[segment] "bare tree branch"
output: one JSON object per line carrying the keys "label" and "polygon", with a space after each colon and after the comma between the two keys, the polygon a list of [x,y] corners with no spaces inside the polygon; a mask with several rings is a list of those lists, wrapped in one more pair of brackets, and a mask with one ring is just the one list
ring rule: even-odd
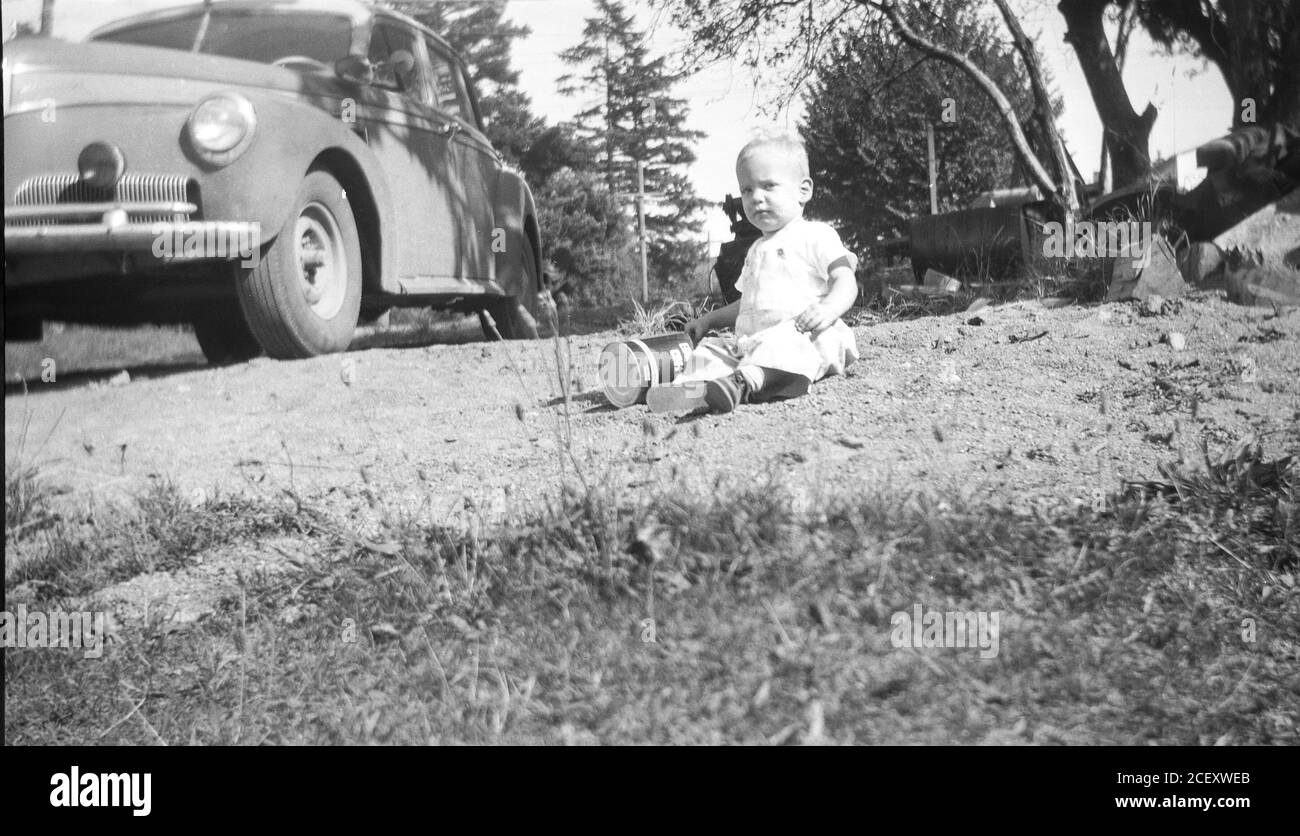
{"label": "bare tree branch", "polygon": [[1150,168],[1148,145],[1151,128],[1157,116],[1157,109],[1149,103],[1140,116],[1134,109],[1104,30],[1102,15],[1109,0],[1060,0],[1058,7],[1067,24],[1066,41],[1075,51],[1103,126],[1116,187],[1126,185],[1143,176]]}
{"label": "bare tree branch", "polygon": [[1029,75],[1037,115],[1050,148],[1047,152],[1054,155],[1059,194],[1062,198],[1067,209],[1072,215],[1077,213],[1079,205],[1072,169],[1053,115],[1050,97],[1043,80],[1043,75],[1034,46],[1005,0],[994,0],[1012,37],[1014,45],[1021,56]]}
{"label": "bare tree branch", "polygon": [[957,67],[967,74],[972,80],[992,101],[999,112],[1010,137],[1015,151],[1036,184],[1046,194],[1062,197],[1060,190],[1031,149],[1010,102],[992,79],[967,57],[930,42],[913,30],[902,17],[894,0],[858,0],[858,2],[879,9],[886,17],[902,40],[914,48]]}

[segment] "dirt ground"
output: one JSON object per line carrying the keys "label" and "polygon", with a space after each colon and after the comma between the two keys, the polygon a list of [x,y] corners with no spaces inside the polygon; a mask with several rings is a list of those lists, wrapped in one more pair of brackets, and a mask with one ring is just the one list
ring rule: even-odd
{"label": "dirt ground", "polygon": [[[809,503],[830,492],[927,488],[973,500],[1013,504],[1090,502],[1118,488],[1121,480],[1155,478],[1159,462],[1226,448],[1250,432],[1262,438],[1267,456],[1300,450],[1300,312],[1235,307],[1212,293],[1181,300],[1166,315],[1144,316],[1135,303],[1058,307],[1023,301],[950,316],[877,323],[864,313],[855,331],[863,358],[842,377],[821,381],[805,398],[744,408],[729,416],[656,416],[641,405],[619,411],[605,404],[596,374],[598,353],[615,335],[609,331],[572,338],[572,450],[585,478],[634,493],[661,482],[710,488],[718,480],[775,480]],[[75,374],[79,359],[58,354],[65,333],[34,347],[6,346],[5,441],[8,459],[21,449],[73,503],[127,500],[152,479],[169,479],[194,498],[249,490],[272,499],[284,488],[319,500],[363,529],[386,514],[413,513],[436,522],[471,505],[486,518],[518,514],[548,499],[575,469],[565,454],[564,413],[553,342],[470,343],[370,349],[298,362],[259,361],[222,368],[198,366],[192,350],[173,363],[136,361],[128,383],[115,370]],[[59,374],[54,383],[40,382],[42,354],[54,357]]]}

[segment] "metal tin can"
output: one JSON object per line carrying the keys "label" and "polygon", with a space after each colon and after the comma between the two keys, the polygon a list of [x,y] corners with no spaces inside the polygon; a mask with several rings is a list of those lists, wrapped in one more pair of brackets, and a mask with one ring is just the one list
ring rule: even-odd
{"label": "metal tin can", "polygon": [[693,349],[688,336],[681,334],[668,334],[609,343],[603,348],[599,360],[599,374],[605,396],[614,407],[623,408],[644,402],[647,390],[652,386],[668,383],[683,372]]}

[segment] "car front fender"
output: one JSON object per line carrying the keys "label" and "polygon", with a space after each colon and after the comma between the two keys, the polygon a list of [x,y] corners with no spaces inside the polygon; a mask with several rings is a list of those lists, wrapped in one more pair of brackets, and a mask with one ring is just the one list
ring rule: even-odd
{"label": "car front fender", "polygon": [[[503,169],[498,180],[495,203],[495,220],[494,245],[495,276],[497,284],[509,295],[517,296],[539,293],[542,289],[542,262],[540,232],[537,221],[537,213],[532,193],[520,173]],[[528,252],[526,244],[531,244],[537,287],[527,287],[523,260],[519,254]]]}
{"label": "car front fender", "polygon": [[[46,72],[20,76],[21,97],[4,117],[5,161],[5,205],[11,207],[18,188],[27,178],[76,172],[79,153],[92,141],[108,142],[123,150],[128,172],[183,176],[197,184],[201,216],[204,221],[257,223],[263,244],[276,238],[294,210],[293,201],[303,178],[313,166],[329,168],[344,185],[359,222],[381,254],[374,267],[384,278],[395,277],[398,252],[395,230],[395,209],[387,180],[373,152],[354,128],[357,103],[332,91],[308,89],[285,91],[211,82]],[[217,92],[237,92],[252,102],[258,123],[251,143],[238,159],[222,167],[205,162],[190,146],[185,123],[199,102]]]}

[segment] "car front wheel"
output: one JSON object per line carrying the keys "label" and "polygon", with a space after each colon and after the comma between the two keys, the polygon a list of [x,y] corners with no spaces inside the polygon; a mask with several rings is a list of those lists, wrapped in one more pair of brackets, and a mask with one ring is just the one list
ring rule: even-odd
{"label": "car front wheel", "polygon": [[537,274],[535,252],[531,241],[525,234],[521,251],[523,281],[520,296],[500,297],[485,306],[485,312],[491,315],[491,321],[481,316],[485,336],[489,339],[535,339],[539,337],[538,319],[546,315],[542,308],[540,286]]}
{"label": "car front wheel", "polygon": [[271,357],[284,359],[303,358],[345,350],[353,338],[359,314],[362,287],[360,245],[354,216],[338,181],[326,171],[311,171],[301,183],[290,218],[254,268],[243,271],[238,282],[239,300],[251,333]]}
{"label": "car front wheel", "polygon": [[4,342],[36,342],[41,340],[43,336],[43,323],[41,319],[25,318],[10,318],[6,316],[4,320]]}
{"label": "car front wheel", "polygon": [[192,324],[196,338],[205,357],[210,364],[217,365],[244,362],[260,355],[262,350],[245,321],[243,313],[236,304],[218,305],[212,310],[194,318]]}

